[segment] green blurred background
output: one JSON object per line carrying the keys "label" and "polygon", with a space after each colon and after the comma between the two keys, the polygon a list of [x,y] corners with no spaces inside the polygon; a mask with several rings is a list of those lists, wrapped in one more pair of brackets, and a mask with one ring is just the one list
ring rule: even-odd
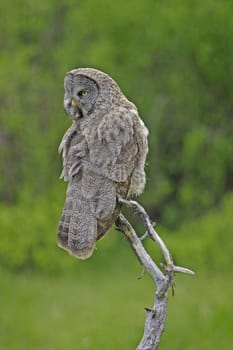
{"label": "green blurred background", "polygon": [[[177,264],[191,268],[198,273],[193,277],[180,275],[176,277],[175,297],[170,297],[166,330],[161,342],[160,349],[187,350],[231,349],[233,341],[232,329],[233,315],[232,297],[233,289],[232,274],[233,252],[233,123],[232,119],[233,101],[233,2],[225,0],[167,1],[151,0],[141,1],[75,0],[0,1],[0,174],[0,264],[0,348],[9,350],[34,349],[55,350],[70,349],[134,349],[142,334],[144,322],[144,307],[150,307],[153,301],[154,287],[148,275],[139,280],[141,268],[124,238],[113,229],[99,244],[93,258],[84,262],[78,261],[56,247],[56,230],[65,195],[66,184],[58,180],[62,162],[56,151],[62,136],[70,123],[63,110],[63,78],[66,71],[78,67],[94,67],[109,73],[118,83],[127,97],[135,103],[150,132],[150,148],[147,167],[147,184],[145,192],[139,199],[154,220],[158,222],[157,229],[173,253]],[[158,264],[163,260],[151,242],[146,242],[147,247]],[[143,232],[142,227],[135,222],[138,232]]]}

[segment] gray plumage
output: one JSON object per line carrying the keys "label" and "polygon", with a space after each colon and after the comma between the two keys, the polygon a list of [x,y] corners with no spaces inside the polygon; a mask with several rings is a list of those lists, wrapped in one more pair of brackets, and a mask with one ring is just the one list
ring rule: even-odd
{"label": "gray plumage", "polygon": [[103,72],[89,68],[79,68],[66,73],[64,84],[65,91],[64,102],[64,108],[72,120],[72,124],[65,134],[58,150],[63,153],[63,169],[61,177],[68,182],[67,195],[58,230],[58,245],[76,257],[82,259],[90,257],[95,249],[96,241],[106,233],[118,217],[121,208],[117,201],[118,195],[124,198],[131,195],[138,195],[143,191],[145,184],[145,174],[144,169],[148,146],[147,141],[148,131],[138,114],[137,108],[122,93],[115,81]]}

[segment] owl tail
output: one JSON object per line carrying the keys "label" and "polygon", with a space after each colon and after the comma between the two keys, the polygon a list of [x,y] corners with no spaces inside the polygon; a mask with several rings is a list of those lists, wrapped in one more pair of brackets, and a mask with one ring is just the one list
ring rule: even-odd
{"label": "owl tail", "polygon": [[90,257],[93,253],[95,248],[97,237],[97,223],[96,219],[90,210],[89,202],[80,195],[80,189],[77,183],[74,182],[68,185],[67,196],[66,200],[59,225],[57,239],[58,246],[63,249],[67,251],[72,255],[79,259],[86,259]]}

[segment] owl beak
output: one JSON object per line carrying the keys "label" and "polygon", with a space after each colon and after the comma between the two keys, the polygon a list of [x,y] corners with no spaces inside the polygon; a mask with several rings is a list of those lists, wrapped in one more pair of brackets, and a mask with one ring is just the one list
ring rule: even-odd
{"label": "owl beak", "polygon": [[71,102],[71,106],[74,107],[80,107],[80,105],[78,101],[73,98],[72,98]]}
{"label": "owl beak", "polygon": [[70,102],[69,100],[68,115],[72,118],[70,119],[76,120],[83,117],[82,111],[81,109],[81,105],[79,101],[78,101],[74,98],[72,98]]}

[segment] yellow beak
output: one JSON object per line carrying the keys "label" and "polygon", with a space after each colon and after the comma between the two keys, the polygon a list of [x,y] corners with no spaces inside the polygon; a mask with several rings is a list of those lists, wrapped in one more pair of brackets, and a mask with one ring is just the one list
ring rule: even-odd
{"label": "yellow beak", "polygon": [[72,99],[71,102],[72,107],[79,107],[80,106],[78,101],[74,99]]}

